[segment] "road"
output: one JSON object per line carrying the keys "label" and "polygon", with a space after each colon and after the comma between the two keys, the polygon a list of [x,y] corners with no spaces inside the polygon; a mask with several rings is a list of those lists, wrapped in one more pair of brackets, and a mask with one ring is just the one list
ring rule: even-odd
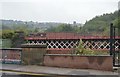
{"label": "road", "polygon": [[76,69],[66,68],[50,67],[43,66],[31,65],[25,65],[27,66],[23,65],[7,64],[2,64],[2,67],[0,67],[0,72],[4,74],[2,77],[8,77],[10,75],[14,75],[11,77],[17,76],[22,77],[20,76],[25,77],[23,76],[28,77],[26,76],[31,77],[35,76],[38,77],[36,76],[45,77],[51,76],[54,77],[68,77],[72,76],[72,77],[76,76],[74,77],[79,76],[79,77],[81,76],[85,76],[83,77],[88,76],[106,76],[107,74],[107,77],[118,77],[118,73],[107,71],[92,70],[88,69]]}

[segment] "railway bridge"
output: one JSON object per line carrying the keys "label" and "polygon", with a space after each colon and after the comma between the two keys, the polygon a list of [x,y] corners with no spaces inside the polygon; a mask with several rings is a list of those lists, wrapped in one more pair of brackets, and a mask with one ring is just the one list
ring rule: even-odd
{"label": "railway bridge", "polygon": [[[74,33],[38,33],[36,34],[32,34],[27,37],[25,37],[26,43],[26,44],[30,44],[28,45],[33,44],[31,45],[36,44],[36,45],[39,44],[37,45],[42,44],[46,44],[47,46],[47,50],[55,50],[53,51],[58,50],[69,50],[74,48],[78,46],[80,39],[81,41],[82,39],[84,48],[89,48],[95,50],[110,50],[110,37],[108,36],[81,36],[80,34]],[[116,36],[115,39],[115,44],[114,42],[115,50],[120,50],[120,37]]]}

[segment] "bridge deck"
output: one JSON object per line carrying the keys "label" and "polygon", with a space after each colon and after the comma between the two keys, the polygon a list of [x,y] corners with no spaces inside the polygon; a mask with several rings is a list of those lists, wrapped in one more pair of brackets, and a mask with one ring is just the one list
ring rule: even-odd
{"label": "bridge deck", "polygon": [[35,75],[68,75],[66,76],[73,75],[77,76],[84,75],[113,75],[118,76],[118,73],[105,71],[92,70],[88,69],[90,70],[84,69],[77,69],[63,68],[49,67],[43,66],[29,65],[26,66],[24,65],[25,66],[21,65],[5,64],[2,64],[2,68],[1,66],[0,69],[2,72],[12,72],[20,74]]}

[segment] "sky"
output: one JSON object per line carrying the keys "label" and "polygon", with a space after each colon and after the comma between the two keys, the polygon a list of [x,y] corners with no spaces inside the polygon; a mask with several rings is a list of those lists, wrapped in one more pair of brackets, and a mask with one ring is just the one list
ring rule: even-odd
{"label": "sky", "polygon": [[73,23],[73,21],[76,21],[78,23],[83,23],[83,24],[87,21],[93,18],[93,17],[101,15],[107,13],[112,13],[118,9],[118,4],[119,0],[0,0],[0,19],[4,19],[8,20],[12,19],[13,20],[32,21],[37,22],[56,22],[69,23]]}

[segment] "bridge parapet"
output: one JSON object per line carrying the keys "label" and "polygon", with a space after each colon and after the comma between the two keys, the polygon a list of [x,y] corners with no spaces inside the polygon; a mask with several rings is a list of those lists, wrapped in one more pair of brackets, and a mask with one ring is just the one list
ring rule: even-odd
{"label": "bridge parapet", "polygon": [[[82,39],[84,48],[89,48],[95,50],[109,50],[110,48],[110,37],[106,36],[80,36],[79,34],[75,33],[39,33],[39,36],[38,34],[29,36],[24,38],[26,39],[24,40],[27,40],[27,44],[39,44],[37,45],[42,44],[46,44],[47,46],[48,51],[50,49],[62,49],[60,50],[67,49],[71,49],[76,47],[77,46],[78,46],[80,39]],[[115,39],[115,48],[116,50],[120,50],[120,36],[116,36]]]}

